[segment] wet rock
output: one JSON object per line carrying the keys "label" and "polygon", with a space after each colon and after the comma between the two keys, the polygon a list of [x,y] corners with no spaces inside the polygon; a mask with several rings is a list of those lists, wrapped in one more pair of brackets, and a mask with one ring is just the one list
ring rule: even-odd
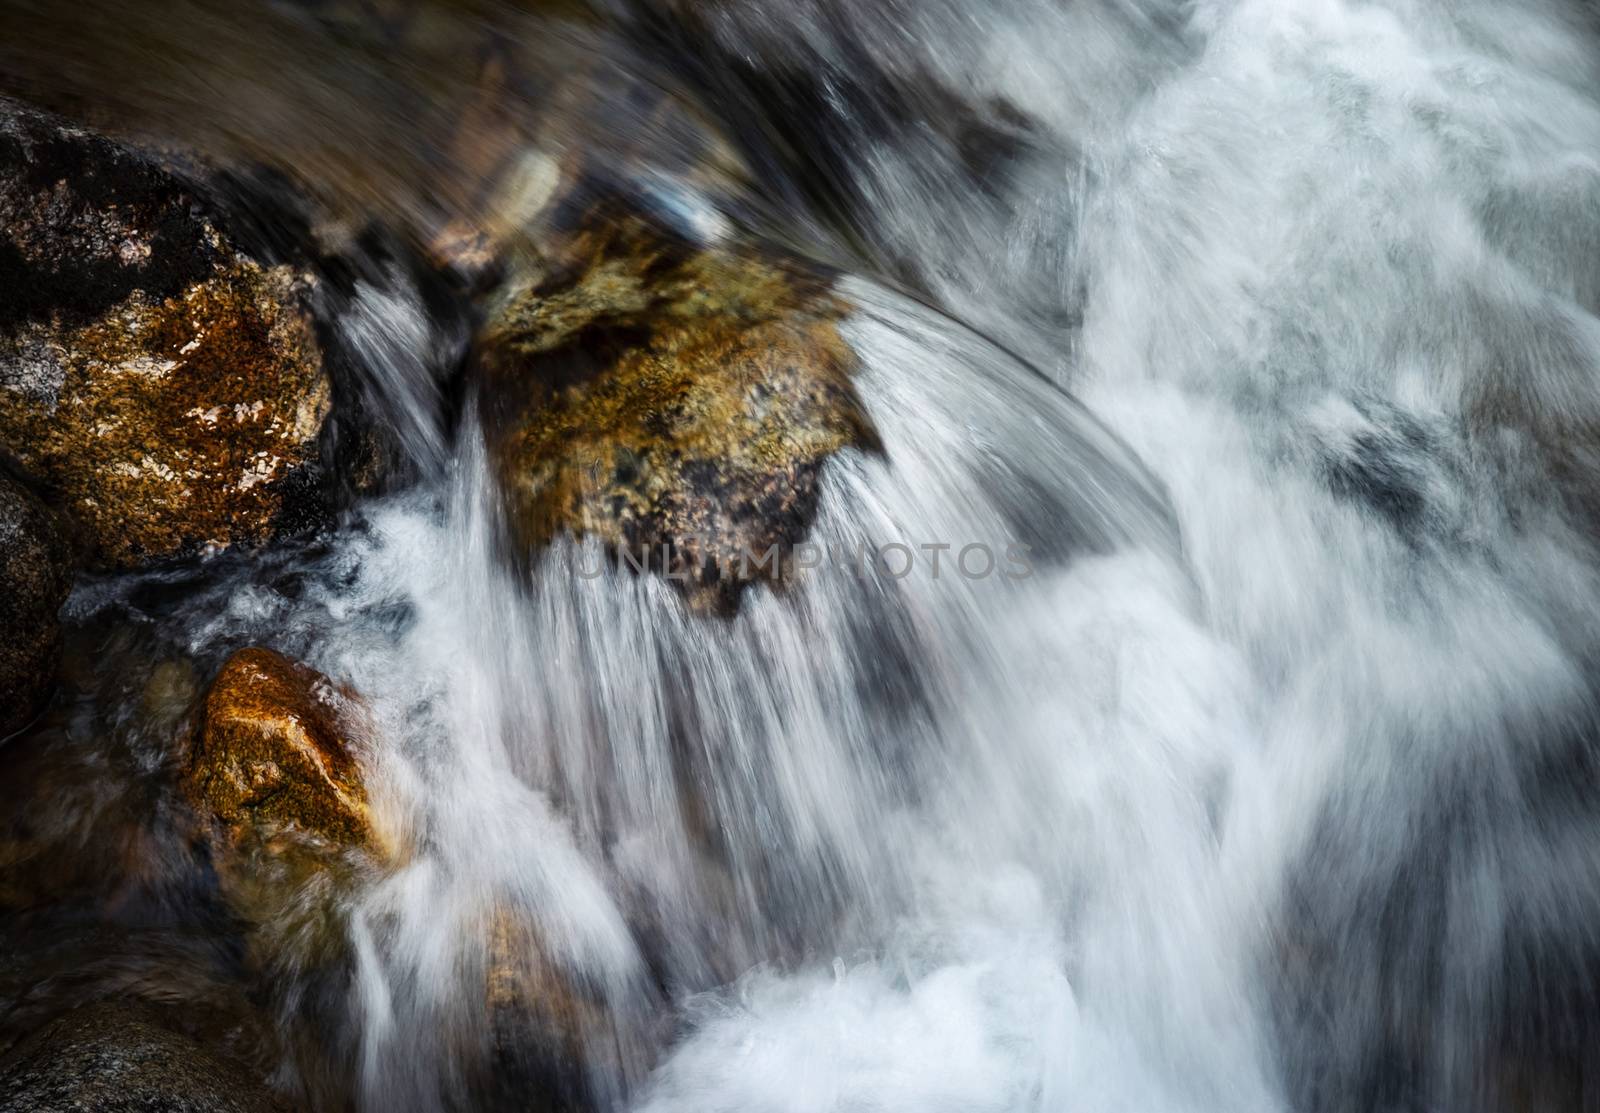
{"label": "wet rock", "polygon": [[71,554],[48,509],[26,489],[0,472],[0,626],[7,634],[0,648],[0,739],[22,728],[37,714],[52,688],[60,651],[60,630],[57,614],[71,586]]}
{"label": "wet rock", "polygon": [[246,920],[292,931],[309,925],[279,922],[287,907],[297,907],[321,918],[321,897],[339,888],[352,859],[379,852],[384,842],[376,832],[354,751],[369,737],[370,726],[360,700],[315,671],[269,650],[249,647],[230,656],[201,702],[188,763],[180,777],[181,791],[205,821],[212,858],[225,899]]}
{"label": "wet rock", "polygon": [[142,153],[0,99],[0,286],[9,292],[0,309],[0,442],[88,528],[95,563],[121,568],[176,554],[260,542],[303,521],[316,503],[318,439],[330,411],[331,390],[308,307],[312,277],[288,265],[264,266],[243,253],[190,190]]}
{"label": "wet rock", "polygon": [[696,609],[732,612],[747,584],[771,573],[760,559],[776,547],[780,559],[803,538],[815,513],[821,472],[828,458],[846,448],[877,450],[878,438],[850,382],[856,358],[838,328],[849,307],[823,276],[777,254],[693,244],[632,215],[606,211],[596,208],[542,273],[513,284],[489,318],[479,348],[485,424],[492,460],[508,504],[511,533],[521,551],[536,550],[563,533],[595,538],[631,563],[668,574]]}
{"label": "wet rock", "polygon": [[199,689],[199,679],[192,661],[180,657],[161,661],[151,671],[145,682],[138,706],[140,718],[153,730],[161,732],[169,737],[197,696]]}
{"label": "wet rock", "polygon": [[243,1066],[211,1052],[186,1037],[161,1026],[151,1011],[121,1004],[104,1003],[80,1008],[53,1022],[16,1047],[0,1065],[0,1111],[7,1113],[54,1113],[68,1109],[113,1113],[155,1110],[173,1113],[268,1113],[282,1108]]}

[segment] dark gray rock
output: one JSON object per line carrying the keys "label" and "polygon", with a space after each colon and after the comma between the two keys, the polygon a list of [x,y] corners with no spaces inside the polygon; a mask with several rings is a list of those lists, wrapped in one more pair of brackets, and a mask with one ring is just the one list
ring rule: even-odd
{"label": "dark gray rock", "polygon": [[162,1027],[151,1012],[136,1006],[107,1002],[80,1008],[54,1021],[21,1043],[0,1065],[0,1113],[58,1113],[68,1110],[102,1113],[276,1113],[282,1108],[241,1065],[215,1055],[184,1036]]}

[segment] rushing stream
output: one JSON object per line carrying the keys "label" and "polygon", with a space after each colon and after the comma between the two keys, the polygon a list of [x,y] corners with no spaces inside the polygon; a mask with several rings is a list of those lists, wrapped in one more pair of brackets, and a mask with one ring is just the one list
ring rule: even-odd
{"label": "rushing stream", "polygon": [[[499,909],[526,916],[548,961],[587,987],[581,1066],[590,1104],[645,1113],[1451,1111],[1600,1109],[1600,518],[1600,16],[1562,0],[753,0],[605,8],[547,53],[594,51],[694,101],[753,170],[736,204],[661,166],[672,136],[610,131],[633,182],[700,235],[763,233],[842,270],[858,390],[883,452],[845,451],[827,465],[811,537],[817,559],[784,591],[752,587],[734,619],[694,615],[664,579],[611,567],[593,542],[562,540],[527,564],[505,561],[474,390],[448,401],[431,369],[461,343],[397,272],[359,279],[340,326],[417,477],[306,544],[80,584],[68,605],[83,694],[53,729],[92,756],[107,721],[130,768],[153,776],[170,741],[159,724],[127,725],[155,662],[182,656],[204,677],[241,646],[269,645],[353,686],[372,708],[382,742],[363,758],[376,809],[408,854],[348,906],[349,977],[330,983],[288,963],[271,1004],[286,1025],[308,1021],[363,1111],[450,1106]],[[234,105],[216,126],[259,146],[283,142]],[[125,808],[81,789],[60,807]]]}

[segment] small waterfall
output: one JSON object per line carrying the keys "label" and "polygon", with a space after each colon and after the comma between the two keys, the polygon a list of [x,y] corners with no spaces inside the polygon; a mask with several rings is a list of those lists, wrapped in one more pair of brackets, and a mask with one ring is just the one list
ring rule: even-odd
{"label": "small waterfall", "polygon": [[[413,858],[364,897],[353,918],[358,960],[347,1037],[362,1063],[364,1100],[373,1107],[427,1107],[449,1091],[452,1043],[475,1023],[490,923],[500,908],[524,915],[556,964],[597,989],[608,1010],[605,1030],[589,1033],[597,1092],[620,1099],[620,1081],[642,1090],[650,1061],[634,1044],[662,994],[709,995],[751,971],[810,971],[869,960],[888,939],[912,934],[933,977],[942,964],[969,962],[972,930],[1009,936],[1013,928],[991,921],[1019,903],[1038,919],[1082,879],[1053,867],[1046,883],[1021,864],[1051,855],[996,802],[1059,806],[1079,794],[1041,733],[1053,714],[1037,706],[1041,656],[1067,649],[1050,615],[1087,560],[1114,582],[1131,576],[1145,608],[1190,623],[1192,593],[1181,577],[1158,571],[1178,553],[1162,490],[1127,452],[1072,400],[1013,358],[924,308],[862,283],[847,331],[863,362],[857,385],[878,421],[885,452],[848,458],[830,468],[812,540],[818,563],[782,592],[759,585],[733,624],[693,616],[661,578],[615,570],[593,544],[562,543],[543,557],[526,581],[499,557],[496,500],[479,444],[470,437],[433,491],[412,491],[371,508],[368,523],[317,576],[325,585],[295,604],[274,595],[258,634],[283,643],[282,630],[316,630],[307,656],[319,669],[351,679],[396,744],[378,774],[390,786],[384,805],[399,815]],[[1026,928],[1031,947],[1050,948],[1043,923]],[[1012,739],[1002,768],[993,767],[995,737]],[[992,896],[963,890],[989,887],[996,862],[1006,863]],[[990,813],[980,825],[963,829],[970,808]]]}

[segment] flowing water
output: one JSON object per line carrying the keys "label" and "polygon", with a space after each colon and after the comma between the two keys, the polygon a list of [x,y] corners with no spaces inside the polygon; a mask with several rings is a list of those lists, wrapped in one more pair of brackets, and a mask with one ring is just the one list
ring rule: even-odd
{"label": "flowing water", "polygon": [[[204,670],[241,645],[270,644],[354,685],[381,723],[367,780],[414,852],[349,908],[353,976],[316,1000],[315,1020],[365,1110],[430,1109],[450,1101],[496,908],[521,909],[549,958],[603,1002],[583,1038],[592,1101],[644,1113],[1590,1109],[1600,1102],[1600,693],[1593,678],[1600,649],[1600,32],[1593,9],[1556,0],[996,0],[992,3],[751,0],[677,20],[621,6],[577,36],[696,100],[756,171],[741,219],[844,268],[861,395],[886,449],[831,461],[812,538],[828,554],[903,544],[911,561],[824,561],[784,593],[755,588],[733,621],[692,616],[665,582],[608,568],[591,545],[563,541],[524,570],[500,558],[493,491],[470,395],[454,420],[429,371],[449,344],[402,281],[361,286],[342,325],[421,477],[410,489],[359,504],[346,527],[304,548],[80,587],[70,609],[83,631],[133,624],[145,657],[182,654]],[[141,727],[130,750],[153,770],[167,740]],[[285,990],[285,1024],[308,999]]]}

